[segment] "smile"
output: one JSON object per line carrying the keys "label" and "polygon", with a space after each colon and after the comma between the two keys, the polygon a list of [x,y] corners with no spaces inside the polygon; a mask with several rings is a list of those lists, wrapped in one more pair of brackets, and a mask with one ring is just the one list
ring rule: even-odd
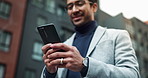
{"label": "smile", "polygon": [[73,17],[72,19],[73,21],[77,21],[81,20],[82,17],[80,16],[76,17]]}

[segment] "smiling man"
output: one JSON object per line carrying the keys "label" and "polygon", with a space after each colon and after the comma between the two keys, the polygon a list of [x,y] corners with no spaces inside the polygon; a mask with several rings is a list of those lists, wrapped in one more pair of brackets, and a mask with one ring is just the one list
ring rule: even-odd
{"label": "smiling man", "polygon": [[[44,52],[43,58],[45,65],[45,66],[42,73],[41,78],[83,78],[81,77],[88,78],[140,78],[138,67],[138,64],[134,49],[132,47],[131,41],[128,32],[124,30],[111,29],[107,29],[102,27],[98,25],[94,18],[94,15],[98,8],[97,1],[98,0],[67,0],[67,4],[66,8],[69,16],[70,16],[71,21],[75,27],[75,31],[76,31],[68,40],[63,43],[47,44],[42,47],[43,54]],[[58,52],[62,49],[65,52]]]}

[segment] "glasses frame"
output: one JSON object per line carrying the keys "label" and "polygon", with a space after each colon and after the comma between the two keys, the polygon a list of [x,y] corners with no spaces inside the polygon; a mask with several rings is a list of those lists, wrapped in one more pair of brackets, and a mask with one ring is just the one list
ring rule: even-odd
{"label": "glasses frame", "polygon": [[88,3],[91,5],[94,3],[92,2],[87,2],[83,0],[79,1],[75,1],[77,2],[67,4],[65,8],[66,11],[71,10],[72,10],[72,9],[74,6],[77,7],[77,8],[82,6]]}

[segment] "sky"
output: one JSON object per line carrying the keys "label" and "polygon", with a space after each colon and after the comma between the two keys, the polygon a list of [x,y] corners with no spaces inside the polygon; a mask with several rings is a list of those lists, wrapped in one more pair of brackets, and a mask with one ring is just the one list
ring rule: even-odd
{"label": "sky", "polygon": [[110,15],[115,16],[119,14],[119,13],[123,13],[123,16],[129,19],[133,17],[135,17],[141,20],[142,21],[148,21],[148,0],[100,0],[100,9],[109,14]]}

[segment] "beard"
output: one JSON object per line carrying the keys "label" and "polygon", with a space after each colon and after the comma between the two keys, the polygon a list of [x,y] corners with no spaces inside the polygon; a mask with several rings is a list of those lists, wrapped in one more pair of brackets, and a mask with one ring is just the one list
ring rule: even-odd
{"label": "beard", "polygon": [[71,15],[71,21],[73,25],[77,26],[82,25],[78,23],[82,23],[81,22],[83,19],[85,15],[83,12],[79,11],[74,13]]}
{"label": "beard", "polygon": [[73,25],[79,27],[85,24],[90,21],[92,21],[91,16],[91,14],[86,15],[84,12],[80,11],[76,12],[71,15],[71,21]]}

